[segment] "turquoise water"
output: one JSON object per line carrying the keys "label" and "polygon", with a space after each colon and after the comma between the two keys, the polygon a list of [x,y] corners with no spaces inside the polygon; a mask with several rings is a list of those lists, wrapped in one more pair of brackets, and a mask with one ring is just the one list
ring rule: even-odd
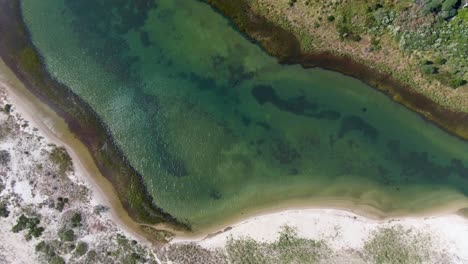
{"label": "turquoise water", "polygon": [[195,229],[211,225],[251,210],[294,202],[303,203],[320,199],[349,199],[377,207],[383,211],[414,210],[441,204],[453,198],[461,198],[468,194],[468,144],[446,133],[357,80],[329,71],[281,65],[236,31],[228,21],[202,2],[189,0],[114,0],[22,0],[25,20],[50,72],[90,104],[110,127],[110,131],[133,165],[143,176],[155,203],[176,217],[190,222]]}

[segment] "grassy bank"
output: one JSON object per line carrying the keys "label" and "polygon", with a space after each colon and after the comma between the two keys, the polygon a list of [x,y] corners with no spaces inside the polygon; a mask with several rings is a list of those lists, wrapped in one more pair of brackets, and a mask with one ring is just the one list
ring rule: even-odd
{"label": "grassy bank", "polygon": [[110,135],[105,125],[96,114],[93,109],[62,84],[53,79],[45,69],[39,54],[29,38],[28,31],[22,20],[20,1],[14,1],[0,0],[0,32],[3,36],[0,40],[0,56],[29,90],[47,104],[65,119],[70,129],[87,147],[100,171],[113,185],[124,207],[135,221],[150,224],[165,223],[177,229],[190,229],[186,225],[179,222],[170,215],[155,205],[152,198],[147,192],[142,178],[128,162],[123,154]]}
{"label": "grassy bank", "polygon": [[[320,1],[276,1],[262,0],[246,1],[206,0],[211,6],[231,19],[238,29],[260,45],[265,51],[278,58],[281,63],[300,64],[305,67],[319,67],[340,72],[357,78],[387,94],[394,100],[420,114],[440,127],[464,139],[468,139],[468,99],[464,90],[468,87],[464,81],[467,77],[466,68],[466,50],[463,31],[466,27],[465,13],[467,9],[459,10],[455,16],[448,18],[441,18],[442,12],[431,11],[425,16],[419,17],[419,6],[409,1],[393,5],[388,1],[369,1],[365,3],[358,1],[338,1],[334,4]],[[429,31],[431,26],[437,26],[437,30],[443,32],[444,27],[453,28],[453,39],[448,39],[441,36],[442,41],[459,45],[458,51],[450,52],[441,48],[434,50],[429,49],[429,39],[418,39],[420,46],[410,44],[409,40],[400,48],[397,36],[390,35],[396,30],[396,24],[406,25],[405,16],[424,19],[424,30]],[[399,20],[393,17],[398,12],[402,13]],[[428,73],[429,68],[434,70]]]}

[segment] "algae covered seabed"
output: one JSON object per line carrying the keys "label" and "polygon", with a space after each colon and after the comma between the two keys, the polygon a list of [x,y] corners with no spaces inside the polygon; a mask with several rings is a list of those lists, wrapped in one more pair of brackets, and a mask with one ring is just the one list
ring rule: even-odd
{"label": "algae covered seabed", "polygon": [[[228,20],[202,2],[177,0],[108,2],[104,1],[46,1],[22,0],[21,4],[24,21],[49,73],[87,103],[100,118],[113,138],[112,143],[101,139],[93,150],[97,152],[115,144],[125,157],[142,178],[155,204],[174,217],[199,230],[267,208],[324,204],[372,208],[380,214],[397,214],[416,213],[455,203],[461,207],[465,205],[468,192],[468,143],[447,133],[358,80],[334,72],[291,65],[282,65],[237,31]],[[139,188],[135,189],[134,181],[119,182],[124,176],[113,181],[127,208],[140,204]],[[145,211],[145,206],[135,211]]]}

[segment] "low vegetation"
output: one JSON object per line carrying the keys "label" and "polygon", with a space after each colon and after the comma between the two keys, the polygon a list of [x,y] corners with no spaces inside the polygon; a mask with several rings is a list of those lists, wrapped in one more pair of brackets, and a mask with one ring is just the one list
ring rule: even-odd
{"label": "low vegetation", "polygon": [[297,233],[295,229],[285,225],[280,232],[277,240],[272,242],[259,242],[248,237],[240,238],[229,238],[225,248],[221,249],[209,250],[192,243],[186,244],[175,244],[169,245],[162,250],[158,254],[164,263],[175,263],[184,264],[195,263],[218,264],[228,263],[270,264],[317,263],[348,263],[343,260],[355,263],[390,264],[399,263],[415,264],[420,263],[446,263],[448,258],[434,246],[434,239],[428,234],[404,228],[400,224],[377,229],[364,243],[363,249],[359,251],[346,250],[340,251],[332,250],[326,241],[301,238]]}
{"label": "low vegetation", "polygon": [[16,225],[13,226],[12,231],[12,232],[17,233],[24,230],[27,230],[25,237],[26,240],[31,240],[33,236],[34,237],[36,238],[41,236],[44,230],[44,227],[40,226],[39,227],[40,221],[41,220],[37,217],[26,217],[23,213],[18,219]]}
{"label": "low vegetation", "polygon": [[406,263],[434,263],[434,261],[438,259],[443,260],[442,256],[433,247],[431,237],[426,234],[405,229],[400,226],[392,226],[394,227],[384,228],[375,233],[365,244],[364,251],[365,256],[368,262],[377,264]]}
{"label": "low vegetation", "polygon": [[11,157],[10,153],[6,150],[0,150],[0,165],[5,166],[10,162],[11,158]]}
{"label": "low vegetation", "polygon": [[56,165],[59,169],[58,171],[60,175],[65,176],[66,173],[72,170],[72,163],[71,158],[68,154],[65,148],[61,147],[54,147],[50,153],[50,160],[56,164]]}
{"label": "low vegetation", "polygon": [[[0,217],[4,217],[5,218],[9,216],[10,212],[8,209],[7,204],[4,202],[0,202]],[[0,193],[2,189],[0,187]]]}

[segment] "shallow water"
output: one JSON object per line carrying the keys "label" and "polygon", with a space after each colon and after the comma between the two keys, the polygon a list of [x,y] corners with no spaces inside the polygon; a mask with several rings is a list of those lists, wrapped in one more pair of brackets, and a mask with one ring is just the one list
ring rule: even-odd
{"label": "shallow water", "polygon": [[131,162],[144,177],[156,204],[178,218],[190,222],[195,229],[209,226],[255,208],[266,207],[290,201],[304,201],[327,198],[356,200],[379,208],[384,211],[415,210],[445,202],[445,197],[458,198],[468,195],[468,144],[448,134],[359,81],[334,72],[281,65],[236,31],[228,21],[202,2],[186,0],[97,0],[22,0],[23,13],[35,44],[43,56],[49,71],[89,103],[109,126],[112,134]]}

